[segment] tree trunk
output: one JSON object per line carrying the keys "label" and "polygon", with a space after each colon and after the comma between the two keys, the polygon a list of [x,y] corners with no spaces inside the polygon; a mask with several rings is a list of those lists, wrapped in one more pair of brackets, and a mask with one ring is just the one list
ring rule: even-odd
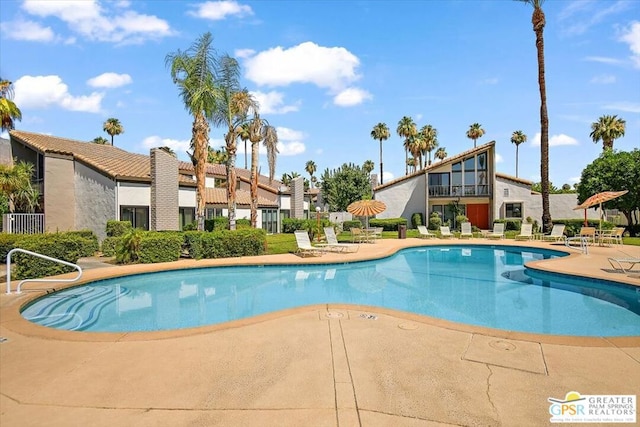
{"label": "tree trunk", "polygon": [[518,151],[519,147],[517,143],[516,145],[516,177],[518,177]]}
{"label": "tree trunk", "polygon": [[236,182],[237,180],[235,168],[237,150],[235,132],[231,128],[225,136],[226,148],[228,154],[227,167],[227,186],[228,210],[229,230],[236,230]]}
{"label": "tree trunk", "polygon": [[380,139],[380,183],[382,186],[383,182],[383,156],[382,139]]}
{"label": "tree trunk", "polygon": [[405,149],[405,175],[408,175],[408,149]]}
{"label": "tree trunk", "polygon": [[208,149],[209,126],[204,114],[199,113],[195,116],[192,130],[194,155],[196,162],[194,166],[196,179],[196,213],[197,229],[204,232],[204,214],[206,203],[205,193],[206,171],[206,166]]}
{"label": "tree trunk", "polygon": [[258,195],[258,167],[259,145],[259,141],[257,142],[252,142],[251,145],[252,150],[251,157],[251,171],[250,186],[251,200],[250,205],[251,213],[250,217],[251,221],[251,225],[253,228],[257,228],[257,217]]}

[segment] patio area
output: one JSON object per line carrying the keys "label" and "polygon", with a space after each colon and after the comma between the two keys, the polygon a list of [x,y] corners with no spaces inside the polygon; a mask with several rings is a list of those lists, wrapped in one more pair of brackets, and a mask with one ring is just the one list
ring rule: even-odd
{"label": "patio area", "polygon": [[[549,397],[562,398],[571,390],[584,394],[636,394],[640,378],[640,338],[582,338],[516,333],[453,323],[438,319],[374,307],[327,305],[298,308],[208,327],[178,331],[139,333],[88,333],[59,331],[37,326],[21,318],[17,310],[27,300],[42,292],[43,285],[28,284],[23,294],[0,295],[0,373],[0,422],[1,426],[116,425],[159,426],[259,425],[264,426],[366,426],[503,425],[536,426],[549,424]],[[159,265],[113,266],[86,269],[82,282],[133,272],[218,265],[343,262],[387,256],[406,246],[445,244],[527,245],[564,250],[564,245],[539,242],[490,241],[486,239],[464,240],[383,239],[374,244],[362,245],[358,253],[301,258],[292,254],[219,260],[188,260]],[[539,268],[613,280],[640,286],[640,273],[615,273],[606,258],[640,257],[640,246],[593,247],[587,256],[571,249],[569,257],[537,262]]]}

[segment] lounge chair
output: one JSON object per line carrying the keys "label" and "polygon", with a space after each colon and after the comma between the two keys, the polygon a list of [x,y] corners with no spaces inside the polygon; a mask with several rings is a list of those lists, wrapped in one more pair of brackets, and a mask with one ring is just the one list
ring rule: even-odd
{"label": "lounge chair", "polygon": [[317,247],[312,246],[307,232],[303,230],[299,230],[294,232],[296,239],[297,245],[298,247],[296,253],[303,257],[307,255],[318,256],[323,255],[322,249]]}
{"label": "lounge chair", "polygon": [[566,243],[570,245],[571,243],[576,242],[585,242],[588,244],[594,244],[596,241],[596,227],[582,227],[579,234],[575,236],[566,239]]}
{"label": "lounge chair", "polygon": [[350,231],[351,231],[352,243],[359,242],[357,243],[362,243],[363,241],[367,242],[367,237],[363,230],[360,228],[351,228]]}
{"label": "lounge chair", "polygon": [[[607,258],[612,267],[617,270],[621,270],[626,273],[630,272],[636,264],[640,264],[640,258]],[[629,266],[626,270],[623,266],[623,264],[629,264]]]}
{"label": "lounge chair", "polygon": [[505,237],[504,232],[504,223],[494,223],[493,228],[494,226],[493,231],[492,231],[486,235],[487,238],[494,239],[502,239]]}
{"label": "lounge chair", "polygon": [[600,243],[604,245],[607,244],[618,244],[622,245],[623,241],[622,239],[625,228],[623,227],[618,227],[611,230],[607,232],[603,233],[602,232],[599,236]]}
{"label": "lounge chair", "polygon": [[552,241],[556,242],[565,240],[566,237],[564,235],[565,225],[563,224],[554,224],[550,234],[542,236],[542,240],[545,241]]}
{"label": "lounge chair", "polygon": [[430,232],[426,226],[422,225],[418,225],[417,228],[419,233],[419,237],[422,238],[432,238],[437,237],[436,234]]}
{"label": "lounge chair", "polygon": [[333,228],[334,227],[324,227],[324,231],[327,243],[325,244],[316,245],[316,247],[324,249],[331,251],[340,252],[357,252],[359,248],[359,244],[347,243],[342,243],[338,242],[337,237]]}
{"label": "lounge chair", "polygon": [[464,238],[466,237],[473,238],[472,227],[470,222],[462,222],[461,225],[461,229],[460,238]]}
{"label": "lounge chair", "polygon": [[532,224],[522,224],[520,234],[515,237],[516,240],[531,240],[533,236],[532,235]]}
{"label": "lounge chair", "polygon": [[440,234],[442,238],[450,238],[455,237],[454,234],[452,234],[449,227],[447,226],[440,226]]}

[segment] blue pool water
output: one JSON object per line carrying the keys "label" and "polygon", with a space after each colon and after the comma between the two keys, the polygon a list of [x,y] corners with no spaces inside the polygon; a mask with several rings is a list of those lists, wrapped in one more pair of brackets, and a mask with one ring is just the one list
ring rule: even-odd
{"label": "blue pool water", "polygon": [[469,324],[514,331],[582,336],[640,336],[640,293],[633,287],[607,282],[539,272],[523,268],[525,262],[564,255],[555,251],[503,246],[448,246],[406,249],[383,260],[327,265],[302,265],[218,267],[143,274],[100,281],[50,294],[33,302],[21,312],[26,319],[50,327],[69,330],[118,332],[168,330],[216,324],[290,308],[314,304],[341,303],[385,307]]}

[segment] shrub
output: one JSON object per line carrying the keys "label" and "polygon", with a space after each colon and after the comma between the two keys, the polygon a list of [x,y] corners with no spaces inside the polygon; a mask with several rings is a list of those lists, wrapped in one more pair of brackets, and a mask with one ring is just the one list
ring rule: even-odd
{"label": "shrub", "polygon": [[197,221],[193,221],[193,222],[185,224],[183,227],[183,231],[186,231],[197,230]]}
{"label": "shrub", "polygon": [[469,220],[467,219],[469,218],[464,215],[457,215],[456,218],[456,228],[459,232],[461,229],[461,223],[464,222],[468,222]]}
{"label": "shrub", "polygon": [[293,233],[298,230],[302,230],[305,229],[305,222],[306,220],[294,218],[283,218],[282,221],[282,233]]}
{"label": "shrub", "polygon": [[439,213],[437,212],[432,212],[429,218],[429,220],[428,229],[433,230],[438,230],[442,224],[442,220]]}
{"label": "shrub", "polygon": [[7,253],[19,245],[16,244],[23,235],[15,234],[0,233],[0,254],[1,262],[7,263],[6,262]]}
{"label": "shrub", "polygon": [[393,218],[379,219],[375,218],[369,220],[369,227],[383,227],[384,231],[397,231],[399,225],[407,225],[407,218]]}
{"label": "shrub", "polygon": [[423,219],[423,214],[421,213],[415,213],[411,216],[411,220],[412,226],[413,228],[417,228],[417,226],[422,225],[424,224]]}
{"label": "shrub", "polygon": [[99,244],[97,236],[93,232],[92,230],[80,230],[76,231],[72,231],[66,232],[71,235],[76,235],[85,239],[86,239],[86,244],[83,245],[82,250],[81,257],[87,257],[94,256],[99,249]]}
{"label": "shrub", "polygon": [[144,263],[154,263],[175,261],[179,259],[182,251],[182,246],[184,239],[182,233],[176,232],[147,232],[142,234],[139,244],[139,262]]}
{"label": "shrub", "polygon": [[121,236],[128,232],[132,227],[131,221],[108,220],[106,226],[106,233],[108,237],[114,237]]}
{"label": "shrub", "polygon": [[521,220],[517,219],[497,219],[493,221],[495,222],[493,223],[504,223],[505,225],[505,231],[519,231],[521,228]]}
{"label": "shrub", "polygon": [[[76,263],[78,259],[86,253],[87,247],[91,247],[93,244],[92,240],[86,238],[76,233],[64,232],[62,233],[52,233],[28,235],[21,236],[18,243],[21,248],[27,250],[72,263]],[[52,261],[45,260],[28,254],[20,253],[15,253],[15,278],[19,279],[44,277],[59,274],[66,273],[74,270],[74,268]]]}
{"label": "shrub", "polygon": [[122,236],[116,247],[116,262],[120,264],[125,264],[138,262],[140,255],[140,243],[144,232],[140,229],[130,229],[127,233]]}
{"label": "shrub", "polygon": [[362,224],[360,220],[352,220],[350,221],[344,221],[343,224],[343,231],[350,231],[352,227],[353,228],[361,228],[362,226]]}
{"label": "shrub", "polygon": [[116,252],[116,247],[118,243],[121,239],[121,237],[106,237],[102,242],[101,249],[102,255],[106,257],[110,257],[115,256]]}
{"label": "shrub", "polygon": [[[555,224],[565,224],[565,233],[568,237],[572,237],[579,234],[581,229],[584,225],[584,219],[560,219],[551,221]],[[587,222],[587,226],[591,227],[600,228],[600,221],[596,219],[596,220],[589,219]],[[602,229],[611,229],[616,226],[612,222],[602,221]]]}
{"label": "shrub", "polygon": [[189,232],[184,234],[184,238],[189,251],[189,255],[195,259],[232,257],[258,255],[264,254],[266,242],[266,234],[265,230],[249,228],[250,229],[230,230],[216,230],[212,232]]}

